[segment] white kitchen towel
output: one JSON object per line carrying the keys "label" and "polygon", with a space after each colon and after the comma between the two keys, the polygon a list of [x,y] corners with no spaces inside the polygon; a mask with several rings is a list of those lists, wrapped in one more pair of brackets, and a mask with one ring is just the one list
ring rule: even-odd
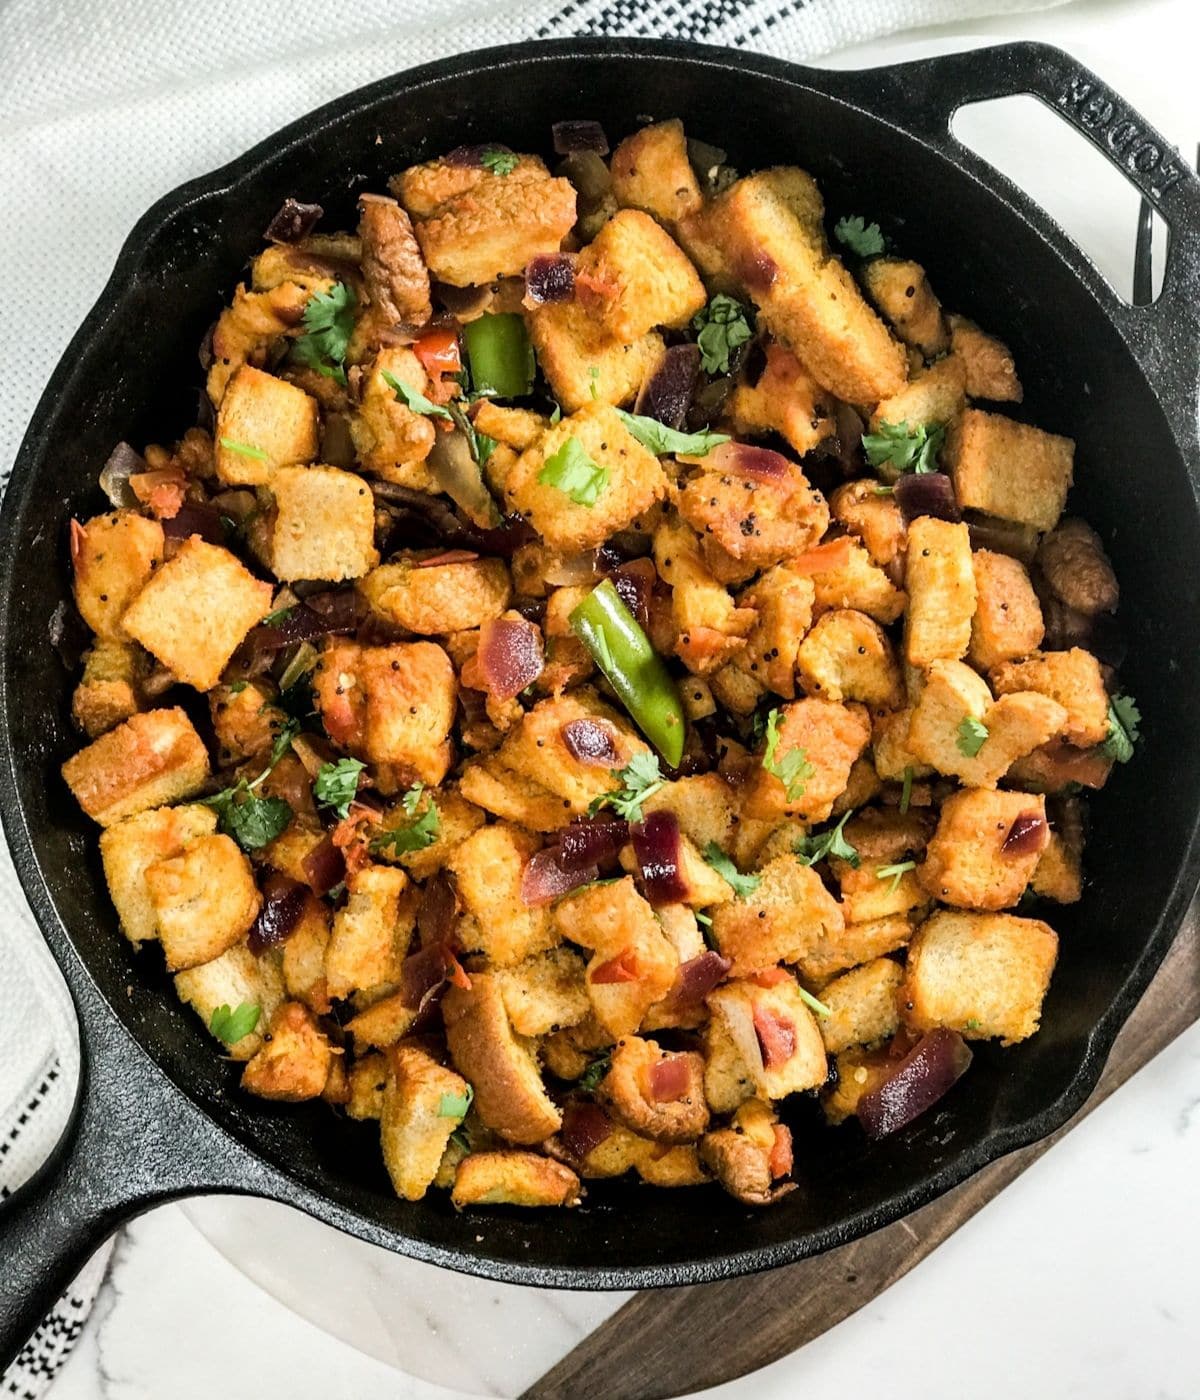
{"label": "white kitchen towel", "polygon": [[[0,481],[2,485],[43,384],[103,284],[125,234],[152,200],[178,183],[219,165],[306,110],[376,78],[446,54],[527,38],[606,34],[686,38],[803,60],[898,30],[984,15],[1046,8],[1057,0],[386,0],[336,7],[323,0],[209,0],[203,7],[180,0],[79,0],[51,6],[43,0],[0,0],[0,241],[8,270],[0,312]],[[43,1160],[66,1123],[77,1072],[77,1049],[69,999],[41,942],[6,857],[0,855],[0,1198],[14,1190]],[[13,1370],[0,1380],[0,1397],[41,1395],[83,1324],[104,1261],[94,1260]]]}

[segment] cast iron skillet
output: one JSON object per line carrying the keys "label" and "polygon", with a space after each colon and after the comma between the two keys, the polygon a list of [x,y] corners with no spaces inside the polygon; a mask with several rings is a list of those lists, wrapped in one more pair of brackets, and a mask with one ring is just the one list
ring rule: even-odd
{"label": "cast iron skillet", "polygon": [[[583,1288],[631,1288],[703,1281],[780,1265],[846,1242],[916,1209],[995,1158],[1059,1127],[1093,1087],[1115,1034],[1163,957],[1200,875],[1200,730],[1193,707],[1200,685],[1197,385],[1200,368],[1200,185],[1169,146],[1093,76],[1059,51],[1026,43],[865,72],[818,72],[743,53],[677,43],[578,39],[457,57],[384,80],[319,110],[214,174],[164,197],[133,230],[107,287],[51,379],[21,449],[0,519],[0,781],[5,828],[24,888],[78,1003],[84,1075],[74,1123],[52,1161],[0,1216],[0,1366],[26,1336],[88,1253],[122,1221],[158,1202],[192,1193],[255,1193],[294,1205],[357,1236],[423,1260],[510,1282]],[[416,1205],[397,1201],[386,1180],[373,1128],[335,1119],[322,1105],[282,1108],[244,1097],[199,1021],[178,1003],[154,953],[136,955],[119,933],[98,866],[96,832],[64,790],[57,767],[79,743],[69,721],[70,680],[47,641],[52,612],[68,594],[63,539],[66,516],[100,509],[96,474],[115,442],[170,439],[193,419],[197,345],[284,195],[320,200],[333,227],[351,224],[356,193],[405,165],[465,142],[499,139],[519,149],[545,149],[552,120],[597,117],[617,140],[643,116],[682,116],[690,133],[726,147],[739,169],[796,161],[818,176],[832,215],[866,212],[927,268],[942,299],[1007,339],[1029,394],[1021,416],[1078,439],[1076,507],[1104,533],[1123,586],[1122,613],[1133,644],[1124,674],[1145,715],[1143,745],[1095,803],[1085,900],[1055,915],[1063,949],[1039,1036],[1013,1051],[981,1046],[968,1080],[936,1111],[893,1140],[869,1147],[855,1127],[819,1131],[812,1103],[795,1108],[799,1190],[776,1209],[751,1213],[717,1190],[668,1192],[621,1182],[592,1185],[584,1208],[569,1212],[477,1212],[460,1219],[440,1194]],[[1031,91],[1086,134],[1160,210],[1174,234],[1163,293],[1155,307],[1129,308],[1043,212],[949,135],[950,115],[967,101]]]}

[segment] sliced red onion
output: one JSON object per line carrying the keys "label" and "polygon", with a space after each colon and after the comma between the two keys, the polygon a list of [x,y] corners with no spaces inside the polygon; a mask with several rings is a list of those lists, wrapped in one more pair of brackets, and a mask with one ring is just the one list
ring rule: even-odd
{"label": "sliced red onion", "polygon": [[894,496],[907,523],[920,516],[928,516],[956,523],[962,519],[951,478],[943,472],[905,473],[895,483]]}
{"label": "sliced red onion", "polygon": [[266,229],[263,236],[266,241],[282,244],[297,244],[310,233],[323,214],[322,206],[314,203],[303,203],[289,196],[283,202]]}
{"label": "sliced red onion", "polygon": [[655,370],[643,383],[635,403],[635,414],[653,418],[669,427],[677,430],[683,427],[692,403],[700,368],[700,349],[695,343],[682,343],[668,348]]}
{"label": "sliced red onion", "polygon": [[481,627],[475,661],[486,691],[499,700],[513,699],[537,680],[544,667],[544,656],[540,632],[534,625],[522,619],[499,618],[486,621]]}
{"label": "sliced red onion", "polygon": [[859,1101],[857,1115],[869,1138],[879,1139],[905,1127],[942,1098],[967,1069],[972,1059],[972,1052],[959,1033],[940,1027],[927,1033],[885,1081]]}
{"label": "sliced red onion", "polygon": [[589,719],[576,719],[562,726],[560,732],[563,743],[574,759],[586,766],[612,769],[619,766],[619,754],[609,728],[597,721]]}
{"label": "sliced red onion", "polygon": [[1049,829],[1043,816],[1037,812],[1019,814],[1014,820],[1002,845],[1002,853],[1007,856],[1025,856],[1040,853],[1048,843]]}
{"label": "sliced red onion", "polygon": [[759,252],[742,257],[738,270],[740,279],[749,292],[765,292],[773,286],[779,274],[779,266],[770,255],[764,252]]}
{"label": "sliced red onion", "polygon": [[422,946],[430,946],[440,943],[453,945],[455,923],[459,910],[459,903],[455,889],[448,875],[444,871],[440,871],[424,884],[416,917],[416,922]]}
{"label": "sliced red onion", "polygon": [[574,821],[559,832],[558,862],[565,871],[595,869],[616,859],[621,848],[629,840],[629,824],[622,819],[599,819]]}
{"label": "sliced red onion", "polygon": [[460,549],[442,550],[431,556],[412,561],[412,567],[417,568],[439,567],[454,564],[470,563],[479,560],[478,552]]}
{"label": "sliced red onion", "polygon": [[169,538],[185,539],[194,534],[200,536],[206,543],[223,546],[227,541],[226,533],[221,521],[221,513],[214,506],[185,501],[175,515],[160,521],[165,535]]}
{"label": "sliced red onion", "polygon": [[284,875],[273,873],[265,882],[263,888],[263,903],[257,917],[251,927],[247,939],[249,950],[256,956],[284,942],[295,930],[299,923],[307,901],[311,896],[307,886]]}
{"label": "sliced red onion", "polygon": [[676,1102],[685,1096],[692,1082],[687,1061],[681,1056],[670,1056],[653,1064],[650,1068],[648,1078],[648,1097],[652,1102],[662,1104]]}
{"label": "sliced red onion", "polygon": [[601,125],[593,120],[565,120],[552,124],[553,150],[559,155],[567,155],[578,152],[591,151],[601,156],[608,155],[610,148],[607,137]]}
{"label": "sliced red onion", "polygon": [[354,631],[359,622],[359,606],[356,593],[350,589],[328,591],[311,596],[287,611],[286,615],[271,624],[259,624],[252,629],[239,649],[238,661],[245,655],[260,653],[269,655],[299,642],[314,641],[331,634],[346,634]]}
{"label": "sliced red onion", "polygon": [[593,866],[569,870],[561,863],[557,847],[549,847],[534,854],[526,866],[522,877],[521,894],[523,902],[531,908],[551,903],[557,898],[598,878],[598,868]]}
{"label": "sliced red onion", "polygon": [[753,1009],[753,1025],[761,1052],[764,1068],[770,1070],[787,1062],[795,1052],[796,1040],[795,1025],[766,1005],[758,1004]]}
{"label": "sliced red onion", "polygon": [[441,164],[466,168],[481,168],[483,153],[490,149],[508,153],[508,148],[492,143],[475,144],[458,146],[447,153],[441,158]]}
{"label": "sliced red onion", "polygon": [[628,983],[636,981],[640,974],[635,952],[631,949],[626,949],[616,956],[599,965],[590,975],[590,982],[596,985],[608,985]]}
{"label": "sliced red onion", "polygon": [[614,1124],[599,1105],[589,1100],[575,1100],[565,1105],[559,1139],[564,1152],[574,1161],[582,1163],[614,1132]]}
{"label": "sliced red onion", "polygon": [[377,501],[391,502],[401,506],[418,518],[442,543],[476,550],[481,554],[509,557],[523,545],[531,542],[537,537],[533,527],[519,515],[510,515],[497,527],[479,528],[463,518],[442,498],[381,480],[373,480],[372,489]]}
{"label": "sliced red onion", "polygon": [[650,618],[650,607],[655,587],[658,582],[658,575],[653,561],[647,557],[628,561],[612,569],[609,576],[620,598],[644,627],[648,625]]}
{"label": "sliced red onion", "polygon": [[547,303],[570,301],[574,295],[575,275],[574,263],[567,254],[536,255],[528,264],[525,271],[526,303],[531,306]]}
{"label": "sliced red onion", "polygon": [[731,960],[712,950],[707,951],[681,964],[674,984],[666,999],[670,1012],[681,1013],[698,1009],[703,1005],[707,996],[727,975],[733,966]]}
{"label": "sliced red onion", "polygon": [[114,448],[99,475],[99,485],[115,509],[138,508],[139,501],[129,483],[130,476],[143,474],[149,470],[148,463],[129,443],[122,441]]}
{"label": "sliced red onion", "polygon": [[448,944],[435,943],[420,949],[403,960],[400,973],[400,991],[403,1004],[410,1010],[422,1012],[445,991],[458,964]]}
{"label": "sliced red onion", "polygon": [[689,889],[682,873],[683,850],[681,834],[677,818],[669,811],[652,812],[640,823],[631,826],[630,833],[646,896],[651,905],[682,902],[688,898]]}
{"label": "sliced red onion", "polygon": [[303,858],[302,865],[306,878],[313,893],[319,897],[324,896],[345,880],[347,871],[344,854],[334,843],[331,836],[327,834],[320,843]]}
{"label": "sliced red onion", "polygon": [[704,465],[710,469],[734,474],[770,484],[786,484],[794,480],[796,473],[794,465],[780,453],[747,443],[730,442],[719,445],[708,454]]}

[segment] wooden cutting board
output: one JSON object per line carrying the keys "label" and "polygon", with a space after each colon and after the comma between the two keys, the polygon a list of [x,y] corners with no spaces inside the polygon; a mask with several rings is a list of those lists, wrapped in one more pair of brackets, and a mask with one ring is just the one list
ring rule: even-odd
{"label": "wooden cutting board", "polygon": [[[1191,908],[1179,935],[1152,984],[1117,1039],[1098,1087],[1076,1116],[1049,1138],[997,1161],[927,1207],[881,1231],[819,1257],[758,1276],[636,1295],[531,1387],[520,1400],[659,1400],[692,1393],[743,1376],[798,1349],[871,1301],[908,1272],[1200,1016],[1200,900]],[[703,1348],[692,1345],[698,1335],[706,1338]]]}

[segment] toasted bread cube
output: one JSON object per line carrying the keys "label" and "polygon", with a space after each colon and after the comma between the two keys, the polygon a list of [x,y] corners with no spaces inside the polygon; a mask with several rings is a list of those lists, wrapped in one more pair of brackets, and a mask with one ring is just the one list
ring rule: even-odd
{"label": "toasted bread cube", "polygon": [[215,461],[218,479],[227,486],[253,486],[269,484],[277,467],[313,462],[319,447],[318,401],[297,386],[250,365],[242,365],[229,381],[217,412]]}
{"label": "toasted bread cube", "polygon": [[215,832],[218,818],[211,808],[199,805],[187,805],[173,808],[162,807],[126,818],[101,833],[100,848],[108,888],[124,934],[135,944],[156,938],[158,933],[157,917],[145,879],[146,870],[160,860],[179,855],[195,838]]}
{"label": "toasted bread cube", "polygon": [[407,875],[401,869],[379,865],[365,865],[347,878],[348,900],[334,915],[332,933],[326,955],[326,976],[329,997],[340,1000],[358,992],[370,994],[391,990],[399,981],[401,964],[408,951],[415,924],[415,905]]}
{"label": "toasted bread cube", "polygon": [[396,991],[373,1000],[347,1023],[346,1029],[353,1038],[356,1048],[385,1049],[396,1045],[408,1035],[418,1020],[418,1011],[409,1004],[403,991]]}
{"label": "toasted bread cube", "polygon": [[800,457],[810,451],[836,430],[831,401],[821,387],[791,350],[776,342],[769,342],[766,347],[766,367],[754,385],[738,384],[729,400],[728,411],[736,433],[752,436],[778,432]]}
{"label": "toasted bread cube", "polygon": [[539,1036],[579,1024],[587,1018],[591,1008],[585,985],[585,963],[575,951],[563,945],[531,956],[511,967],[497,973],[506,1010],[513,1028],[521,1036]]}
{"label": "toasted bread cube", "polygon": [[811,575],[814,589],[814,616],[835,608],[850,608],[864,613],[885,625],[896,621],[906,608],[906,594],[895,586],[887,574],[873,562],[867,550],[856,541],[850,541],[847,562],[841,566],[821,570]]}
{"label": "toasted bread cube", "polygon": [[163,559],[164,536],[161,524],[131,511],[121,510],[95,517],[83,525],[71,521],[71,550],[75,602],[84,620],[98,637],[117,641],[125,639],[121,621],[129,605],[143,588]]}
{"label": "toasted bread cube", "polygon": [[444,649],[430,642],[401,643],[368,648],[352,642],[333,641],[328,645],[314,673],[316,703],[329,737],[375,764],[391,764],[431,786],[439,784],[449,770],[451,756],[448,737],[455,717],[457,682],[453,666]]}
{"label": "toasted bread cube", "polygon": [[648,795],[643,805],[644,813],[667,810],[676,816],[682,832],[703,851],[711,841],[726,849],[739,819],[737,794],[719,773],[713,772],[678,779]]}
{"label": "toasted bread cube", "polygon": [[971,625],[976,606],[976,589],[968,527],[927,516],[916,518],[909,526],[906,579],[909,600],[905,636],[905,656],[912,666],[924,668],[936,660],[959,660],[967,651],[971,637]]}
{"label": "toasted bread cube", "polygon": [[[567,179],[552,178],[512,180],[512,173],[506,176],[493,175],[443,202],[427,215],[419,215],[414,229],[431,276],[453,286],[483,285],[503,277],[519,276],[533,257],[556,252],[576,221],[576,191]],[[410,214],[419,212],[409,204]]]}
{"label": "toasted bread cube", "polygon": [[1073,477],[1074,441],[996,414],[972,408],[963,413],[951,428],[944,451],[960,505],[1046,531],[1052,529],[1060,518]]}
{"label": "toasted bread cube", "polygon": [[255,1029],[232,1044],[222,1042],[223,1052],[235,1061],[247,1061],[259,1050],[274,1014],[285,998],[278,960],[268,954],[260,958],[251,953],[245,943],[237,943],[215,960],[178,973],[173,980],[180,999],[195,1010],[207,1029],[211,1029],[213,1014],[224,1006],[234,1010],[248,1003],[260,1009]]}
{"label": "toasted bread cube", "polygon": [[470,1100],[468,1082],[454,1071],[439,1064],[430,1054],[412,1044],[389,1050],[380,1124],[381,1143],[385,1164],[397,1194],[406,1200],[421,1200],[435,1178],[452,1132],[459,1124]]}
{"label": "toasted bread cube", "polygon": [[[519,510],[551,547],[582,549],[597,547],[612,534],[626,527],[666,494],[668,483],[657,458],[632,436],[611,406],[598,402],[585,405],[545,433],[540,442],[523,453],[508,475],[504,492],[510,508]],[[565,490],[538,479],[549,463],[573,439],[595,465],[605,473],[594,505],[577,504]]]}
{"label": "toasted bread cube", "polygon": [[554,921],[562,937],[594,952],[587,970],[587,988],[598,1023],[616,1039],[638,1030],[648,1009],[672,990],[680,959],[649,904],[636,891],[631,877],[611,885],[586,887],[560,900],[554,909]]}
{"label": "toasted bread cube", "polygon": [[1024,691],[1036,692],[1057,701],[1067,712],[1067,718],[1061,737],[1082,748],[1104,743],[1109,731],[1108,696],[1099,662],[1090,652],[1077,647],[1066,651],[1037,652],[1020,661],[1008,661],[993,668],[990,675],[991,686],[998,696]]}
{"label": "toasted bread cube", "polygon": [[84,812],[106,828],[132,815],[193,796],[203,788],[209,776],[208,755],[198,733],[182,709],[172,708],[136,714],[69,758],[62,766],[63,777]]}
{"label": "toasted bread cube", "polygon": [[1012,765],[1007,776],[1012,785],[1026,791],[1054,794],[1078,788],[1098,790],[1105,786],[1116,761],[1101,748],[1082,750],[1061,740],[1053,740],[1035,749]]}
{"label": "toasted bread cube", "polygon": [[823,821],[829,816],[834,802],[846,787],[851,768],[871,740],[871,726],[866,710],[860,705],[808,698],[782,706],[774,763],[779,765],[793,749],[801,749],[813,773],[793,786],[791,798],[780,778],[759,765],[746,784],[744,810],[748,816],[765,818],[791,815],[811,824]]}
{"label": "toasted bread cube", "polygon": [[711,1016],[703,1031],[703,1041],[705,1060],[704,1083],[705,1098],[712,1112],[720,1114],[734,1111],[741,1103],[754,1096],[755,1086],[750,1069],[722,1020]]}
{"label": "toasted bread cube", "polygon": [[[1044,798],[1020,793],[972,789],[954,793],[942,806],[937,831],[928,847],[927,856],[918,873],[921,883],[930,895],[944,903],[968,909],[992,911],[1008,908],[1018,903],[1049,841]],[[1034,819],[1042,824],[1018,849],[1004,849],[1016,821]]]}
{"label": "toasted bread cube", "polygon": [[350,428],[357,457],[364,470],[385,480],[412,489],[432,492],[437,489],[426,462],[438,434],[432,419],[411,409],[402,401],[385,375],[424,395],[429,388],[428,375],[414,352],[409,347],[384,347],[376,355],[364,380],[357,412],[351,415]]}
{"label": "toasted bread cube", "polygon": [[248,858],[230,837],[220,834],[205,834],[188,841],[180,854],[163,858],[147,866],[143,875],[169,970],[179,971],[214,960],[245,936],[256,918],[262,902]]}
{"label": "toasted bread cube", "polygon": [[837,1125],[854,1116],[863,1097],[879,1088],[895,1072],[896,1060],[886,1047],[871,1049],[853,1047],[840,1053],[835,1057],[836,1081],[822,1096],[822,1106],[827,1122],[831,1125]]}
{"label": "toasted bread cube", "polygon": [[965,370],[967,393],[974,399],[1020,403],[1023,398],[1023,391],[1010,350],[999,339],[987,334],[965,318],[955,315],[950,317],[952,356],[962,362]]}
{"label": "toasted bread cube", "polygon": [[683,125],[677,118],[643,127],[621,141],[614,151],[610,162],[613,194],[621,207],[642,210],[670,229],[682,218],[699,210],[703,202],[701,191],[689,159]]}
{"label": "toasted bread cube", "polygon": [[474,1205],[511,1205],[531,1207],[570,1207],[579,1204],[582,1193],[578,1176],[568,1166],[536,1153],[513,1151],[472,1152],[457,1167],[451,1197],[452,1202],[458,1210]]}
{"label": "toasted bread cube", "polygon": [[241,762],[260,755],[268,755],[275,740],[287,717],[284,711],[274,702],[271,690],[260,681],[242,682],[240,687],[220,685],[209,692],[209,709],[218,746],[219,766]]}
{"label": "toasted bread cube", "polygon": [[249,629],[271,610],[272,585],[256,579],[232,553],[192,535],[152,577],[125,613],[123,624],[126,631],[181,681],[202,691],[212,688]]}
{"label": "toasted bread cube", "polygon": [[540,845],[538,839],[514,826],[497,824],[482,827],[461,843],[447,862],[467,915],[458,935],[466,951],[481,951],[492,967],[510,967],[553,946],[557,939],[548,906],[531,907],[522,899],[521,888],[525,867]]}
{"label": "toasted bread cube", "polygon": [[885,781],[903,781],[908,774],[910,781],[931,776],[934,770],[916,758],[907,747],[908,735],[912,710],[906,708],[892,713],[875,716],[873,723],[872,758],[877,777]]}
{"label": "toasted bread cube", "polygon": [[924,269],[915,262],[886,256],[871,259],[863,265],[862,277],[869,296],[903,341],[917,348],[929,359],[949,349],[950,335],[939,301],[930,287]]}
{"label": "toasted bread cube", "polygon": [[839,973],[904,948],[910,941],[924,907],[920,910],[859,923],[847,923],[842,934],[829,937],[811,954],[800,961],[798,971],[805,984],[821,988]]}
{"label": "toasted bread cube", "polygon": [[773,1109],[759,1099],[751,1099],[739,1107],[730,1126],[710,1131],[701,1141],[698,1153],[701,1163],[710,1170],[724,1189],[744,1206],[765,1206],[773,1204],[797,1188],[796,1182],[776,1182],[792,1170],[792,1145],[790,1129],[779,1123]]}
{"label": "toasted bread cube", "polygon": [[418,635],[435,635],[477,628],[484,622],[500,617],[509,605],[512,589],[508,570],[503,560],[492,558],[424,565],[414,556],[373,569],[361,582],[358,588],[376,614]]}
{"label": "toasted bread cube", "polygon": [[1058,939],[1053,930],[1042,921],[1009,915],[938,911],[920,927],[909,948],[905,980],[899,995],[903,1020],[910,1030],[923,1031],[940,1025],[955,1030],[968,1039],[999,1037],[1006,1046],[1027,1038],[1037,1030],[1043,1001],[1057,957]]}
{"label": "toasted bread cube", "polygon": [[[971,787],[994,787],[1011,765],[1057,735],[1066,722],[1067,711],[1053,699],[1029,692],[1007,695],[994,702],[985,682],[960,661],[935,661],[928,669],[924,686],[909,723],[907,747],[919,760]],[[966,721],[979,721],[987,732],[977,752],[972,754],[963,727]]]}
{"label": "toasted bread cube", "polygon": [[651,331],[631,342],[619,339],[576,300],[541,305],[526,315],[526,323],[539,365],[565,413],[573,413],[595,401],[604,404],[621,405],[630,402],[661,360],[665,347],[661,335]]}
{"label": "toasted bread cube", "polygon": [[709,994],[708,1003],[713,1015],[721,1021],[749,1070],[759,1096],[772,1100],[823,1085],[827,1076],[827,1061],[821,1034],[813,1014],[803,1000],[796,979],[786,974],[771,987],[743,980],[722,985]]}
{"label": "toasted bread cube", "polygon": [[489,191],[501,180],[509,184],[540,184],[548,178],[549,173],[543,161],[535,155],[519,154],[507,174],[501,176],[482,164],[467,165],[439,158],[406,169],[389,180],[389,187],[414,220],[426,218],[465,193],[478,189]]}
{"label": "toasted bread cube", "polygon": [[295,1001],[282,1004],[271,1018],[269,1035],[266,1042],[247,1063],[241,1076],[241,1088],[260,1097],[283,1102],[296,1103],[320,1097],[328,1080],[334,1055],[331,1044],[308,1009]]}
{"label": "toasted bread cube", "polygon": [[742,284],[760,307],[761,317],[774,336],[792,349],[824,388],[849,403],[873,403],[898,391],[905,379],[904,352],[869,306],[842,262],[831,254],[824,234],[822,198],[812,177],[793,167],[777,167],[742,179],[680,225],[681,240],[706,274]]}
{"label": "toasted bread cube", "polygon": [[878,404],[870,420],[870,432],[879,433],[884,423],[896,426],[907,422],[911,431],[919,425],[946,425],[962,412],[966,405],[964,369],[959,361],[948,357],[919,372],[896,394]]}
{"label": "toasted bread cube", "polygon": [[349,1096],[346,1106],[347,1115],[356,1121],[377,1120],[382,1116],[384,1094],[388,1072],[387,1056],[380,1052],[371,1052],[355,1059],[349,1068]]}
{"label": "toasted bread cube", "polygon": [[830,1012],[829,1016],[818,1016],[818,1024],[827,1052],[833,1056],[854,1046],[874,1045],[889,1039],[899,1029],[900,1020],[896,999],[904,974],[902,966],[884,956],[841,975],[822,988],[820,999]]}
{"label": "toasted bread cube", "polygon": [[570,805],[523,773],[518,772],[494,755],[468,763],[464,768],[460,782],[460,791],[469,801],[502,820],[512,822],[533,831],[550,832],[565,824],[571,814]]}
{"label": "toasted bread cube", "polygon": [[145,668],[142,653],[132,644],[98,638],[96,644],[85,654],[83,675],[72,697],[72,717],[88,737],[94,739],[140,711],[142,705],[140,687]]}
{"label": "toasted bread cube", "polygon": [[654,535],[654,558],[659,574],[672,591],[672,616],[678,635],[674,650],[690,671],[704,676],[716,670],[731,657],[740,653],[757,619],[753,609],[736,605],[725,587],[715,579],[703,557],[697,537],[686,522],[669,514],[656,528]]}
{"label": "toasted bread cube", "polygon": [[[440,825],[432,843],[416,851],[395,852],[391,846],[385,846],[376,857],[381,861],[402,866],[414,880],[425,881],[445,866],[450,856],[464,840],[483,825],[486,819],[484,811],[467,800],[455,789],[443,789],[435,796]],[[404,825],[413,819],[399,803],[387,811],[380,823],[385,830]]]}
{"label": "toasted bread cube", "polygon": [[492,438],[498,443],[509,446],[519,452],[533,445],[550,424],[547,417],[532,410],[501,405],[490,399],[485,398],[478,401],[472,421],[476,431]]}
{"label": "toasted bread cube", "polygon": [[[211,403],[219,407],[230,380],[244,364],[265,364],[270,346],[282,336],[296,333],[301,325],[303,314],[312,294],[309,288],[289,280],[267,289],[249,292],[244,284],[237,287],[231,304],[221,312],[214,328],[212,342],[213,361],[207,376],[206,387]],[[320,289],[325,291],[330,284],[326,283]]]}
{"label": "toasted bread cube", "polygon": [[877,709],[895,709],[903,703],[904,691],[902,676],[890,641],[878,624],[864,613],[848,609],[827,611],[819,618],[800,645],[797,656],[797,673],[806,693],[832,701],[855,700]]}
{"label": "toasted bread cube", "polygon": [[1082,896],[1082,846],[1067,834],[1051,829],[1048,843],[1038,859],[1029,886],[1033,894],[1065,904],[1078,902]]}
{"label": "toasted bread cube", "polygon": [[272,475],[271,486],[277,508],[270,530],[268,557],[271,570],[281,580],[318,580],[339,581],[362,577],[378,563],[379,555],[374,546],[374,498],[368,485],[357,474],[330,467],[281,467]]}
{"label": "toasted bread cube", "polygon": [[699,534],[706,559],[713,571],[726,563],[734,565],[738,579],[807,550],[821,539],[829,524],[829,513],[824,497],[812,487],[798,466],[790,466],[786,478],[756,482],[716,469],[704,469],[684,486],[676,502],[680,514]]}
{"label": "toasted bread cube", "polygon": [[[768,570],[737,596],[738,608],[753,609],[758,617],[742,650],[734,655],[734,664],[751,675],[761,686],[789,699],[795,696],[795,666],[800,643],[811,624],[814,592],[811,580],[780,564]],[[683,686],[685,706],[691,685]]]}
{"label": "toasted bread cube", "polygon": [[905,546],[907,529],[902,512],[892,493],[882,494],[876,479],[863,479],[844,483],[835,489],[830,499],[832,517],[863,543],[873,563],[881,567],[890,566]]}
{"label": "toasted bread cube", "polygon": [[500,986],[495,974],[472,973],[470,990],[451,985],[442,1001],[447,1041],[454,1066],[475,1088],[475,1107],[481,1121],[505,1140],[520,1144],[539,1144],[561,1127],[561,1114],[546,1092],[534,1055],[512,1031]]}
{"label": "toasted bread cube", "polygon": [[[558,697],[539,701],[507,735],[497,757],[505,766],[559,797],[556,825],[564,825],[572,815],[582,815],[594,799],[621,786],[614,773],[625,767],[636,754],[649,753],[649,747],[638,737],[629,723],[588,688],[581,688]],[[563,734],[568,725],[582,720],[601,728],[610,739],[617,758],[608,767],[580,762],[568,747]]]}
{"label": "toasted bread cube", "polygon": [[720,953],[731,960],[734,976],[743,976],[770,968],[781,962],[796,963],[816,948],[824,938],[842,933],[843,913],[815,870],[803,864],[797,856],[789,852],[776,856],[759,870],[760,885],[746,896],[716,908],[712,915],[712,932]]}
{"label": "toasted bread cube", "polygon": [[613,215],[579,256],[576,298],[598,317],[611,335],[629,344],[656,327],[684,328],[707,303],[705,288],[690,261],[666,231],[649,214],[627,207]]}
{"label": "toasted bread cube", "polygon": [[697,1052],[666,1052],[656,1042],[632,1035],[621,1040],[613,1052],[609,1067],[598,1089],[598,1097],[617,1121],[645,1138],[671,1144],[695,1141],[708,1127],[709,1113],[704,1092],[704,1059]]}
{"label": "toasted bread cube", "polygon": [[979,549],[972,557],[976,588],[976,609],[972,622],[969,658],[975,666],[988,671],[1004,662],[1028,656],[1040,646],[1044,633],[1042,611],[1027,570],[1020,561],[1007,555]]}
{"label": "toasted bread cube", "polygon": [[301,1002],[318,1015],[328,1014],[330,1006],[325,970],[325,961],[330,938],[331,911],[325,903],[306,890],[301,914],[294,928],[282,945],[282,970],[288,997]]}

